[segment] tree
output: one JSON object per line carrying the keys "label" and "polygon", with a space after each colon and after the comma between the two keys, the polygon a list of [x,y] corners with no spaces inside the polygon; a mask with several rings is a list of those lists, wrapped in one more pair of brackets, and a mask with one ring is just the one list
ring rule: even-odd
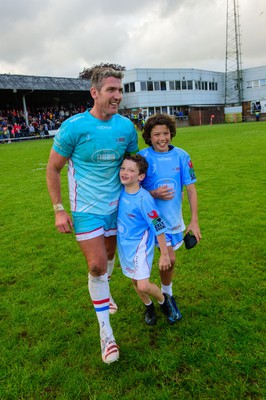
{"label": "tree", "polygon": [[108,63],[103,63],[103,62],[98,65],[94,65],[90,68],[84,68],[82,72],[79,73],[79,78],[84,79],[91,79],[92,74],[95,69],[98,68],[111,68],[118,71],[125,71],[126,69],[125,67],[118,64]]}

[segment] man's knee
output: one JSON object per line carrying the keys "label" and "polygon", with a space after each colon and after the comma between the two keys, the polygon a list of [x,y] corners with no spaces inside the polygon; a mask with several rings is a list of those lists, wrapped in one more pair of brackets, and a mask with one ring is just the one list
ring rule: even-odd
{"label": "man's knee", "polygon": [[107,271],[107,260],[103,261],[105,262],[98,262],[88,263],[88,268],[91,275],[96,276],[100,276],[106,273]]}

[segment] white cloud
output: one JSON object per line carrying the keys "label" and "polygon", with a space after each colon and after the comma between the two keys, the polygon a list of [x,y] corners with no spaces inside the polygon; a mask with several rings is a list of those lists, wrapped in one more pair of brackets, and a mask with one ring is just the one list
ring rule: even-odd
{"label": "white cloud", "polygon": [[[84,67],[88,67],[101,62],[111,62],[123,65],[128,69],[138,67],[179,67],[224,70],[225,60],[226,0],[139,0],[128,2],[124,0],[71,0],[64,2],[57,0],[48,0],[44,3],[39,0],[1,0],[0,47],[0,73],[77,77]],[[240,0],[240,15],[243,68],[266,64],[265,40],[266,26],[266,13],[265,0],[257,0],[256,5],[248,0]]]}

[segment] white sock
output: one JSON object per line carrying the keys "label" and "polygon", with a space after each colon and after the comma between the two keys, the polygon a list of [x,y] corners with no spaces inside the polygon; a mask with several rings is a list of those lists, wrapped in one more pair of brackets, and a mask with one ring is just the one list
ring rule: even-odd
{"label": "white sock", "polygon": [[114,268],[115,258],[111,260],[108,260],[107,265],[107,272],[108,276],[108,280],[109,282]]}
{"label": "white sock", "polygon": [[152,304],[152,300],[150,300],[149,303],[145,304],[147,303],[144,303],[146,307],[150,306]]}
{"label": "white sock", "polygon": [[172,283],[169,284],[171,285],[163,285],[162,283],[161,288],[162,293],[165,293],[171,296],[173,295],[172,290]]}
{"label": "white sock", "polygon": [[[111,276],[114,268],[115,258],[112,260],[108,260],[107,265],[108,282],[110,282]],[[113,299],[111,293],[112,292],[109,292],[110,302],[111,300],[113,303]],[[110,284],[109,285],[109,291],[110,291]]]}
{"label": "white sock", "polygon": [[100,329],[100,336],[107,336],[109,337],[113,335],[112,329],[110,324],[109,311],[109,290],[108,275],[106,272],[105,274],[97,277],[95,277],[90,274],[88,276],[88,287],[91,299],[93,303],[97,318],[99,323]]}

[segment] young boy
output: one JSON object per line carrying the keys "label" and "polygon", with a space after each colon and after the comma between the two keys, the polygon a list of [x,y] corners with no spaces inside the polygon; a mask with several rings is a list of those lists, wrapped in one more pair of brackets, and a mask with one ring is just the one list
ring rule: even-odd
{"label": "young boy", "polygon": [[156,321],[155,307],[149,296],[156,298],[160,305],[162,311],[170,324],[174,324],[177,319],[177,314],[168,294],[163,294],[158,286],[149,281],[154,254],[155,237],[156,235],[161,251],[159,265],[160,270],[167,270],[171,265],[166,244],[165,235],[165,226],[159,215],[155,202],[151,195],[144,189],[139,186],[144,178],[148,167],[148,162],[140,154],[136,155],[126,155],[122,164],[120,171],[120,178],[121,182],[124,186],[121,193],[119,201],[117,225],[117,233],[118,251],[120,262],[124,275],[131,278],[135,289],[140,298],[146,306],[145,315],[145,322],[149,325],[154,325]]}
{"label": "young boy", "polygon": [[[183,243],[183,231],[187,232],[192,231],[198,243],[201,238],[200,229],[198,223],[198,209],[197,194],[195,186],[196,179],[193,165],[187,152],[170,144],[171,140],[176,134],[176,124],[173,118],[165,114],[157,114],[148,118],[144,126],[143,134],[142,135],[146,144],[151,146],[138,152],[147,159],[149,167],[146,176],[142,183],[143,188],[149,191],[155,200],[157,206],[166,226],[166,237],[169,255],[171,262],[171,268],[166,270],[161,270],[160,274],[162,286],[162,292],[170,296],[178,315],[178,319],[181,319],[181,314],[176,304],[172,291],[172,281],[175,262],[176,261],[175,252]],[[182,214],[182,198],[183,186],[186,186],[191,213],[191,220],[186,230]],[[158,246],[160,249],[160,242]]]}

